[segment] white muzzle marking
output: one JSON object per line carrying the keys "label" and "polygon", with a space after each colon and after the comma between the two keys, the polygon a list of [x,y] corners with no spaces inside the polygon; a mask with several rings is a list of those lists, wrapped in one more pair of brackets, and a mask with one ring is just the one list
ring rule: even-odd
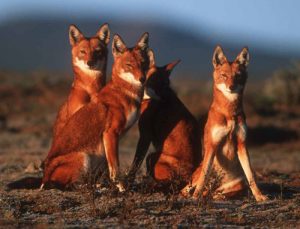
{"label": "white muzzle marking", "polygon": [[239,94],[243,87],[244,86],[238,85],[236,89],[234,90],[233,91],[228,88],[227,87],[225,83],[221,83],[216,85],[217,89],[221,91],[226,98],[230,101],[234,101],[238,98]]}
{"label": "white muzzle marking", "polygon": [[76,57],[74,64],[74,65],[78,67],[86,74],[90,76],[98,76],[96,75],[100,74],[104,67],[105,63],[105,61],[103,60],[99,60],[97,61],[95,69],[91,69],[84,61],[85,60],[80,60],[77,58]]}
{"label": "white muzzle marking", "polygon": [[153,89],[149,88],[146,87],[144,91],[144,95],[143,98],[144,100],[149,99],[161,100],[160,99],[160,98],[155,92]]}
{"label": "white muzzle marking", "polygon": [[133,85],[138,86],[142,86],[142,84],[139,80],[135,79],[135,78],[133,74],[129,72],[125,72],[124,70],[121,70],[120,77],[121,78],[127,82]]}

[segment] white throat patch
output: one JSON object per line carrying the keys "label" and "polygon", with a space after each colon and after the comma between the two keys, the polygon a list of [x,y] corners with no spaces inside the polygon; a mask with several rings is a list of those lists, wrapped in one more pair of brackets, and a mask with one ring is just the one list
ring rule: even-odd
{"label": "white throat patch", "polygon": [[142,86],[142,83],[138,80],[136,80],[133,74],[129,72],[126,72],[122,69],[119,76],[124,80],[129,83],[136,86]]}
{"label": "white throat patch", "polygon": [[144,95],[143,98],[144,100],[149,99],[161,100],[160,99],[160,98],[155,92],[153,89],[149,88],[146,87],[144,91]]}
{"label": "white throat patch", "polygon": [[221,91],[226,98],[230,101],[234,101],[238,98],[239,94],[239,93],[242,89],[243,87],[239,85],[238,86],[236,90],[232,91],[231,90],[227,88],[226,84],[222,83],[216,85],[217,89]]}
{"label": "white throat patch", "polygon": [[84,73],[92,77],[94,77],[101,73],[105,65],[105,61],[103,60],[98,60],[95,69],[91,69],[83,60],[78,60],[80,59],[76,58],[74,64],[76,66],[81,69]]}

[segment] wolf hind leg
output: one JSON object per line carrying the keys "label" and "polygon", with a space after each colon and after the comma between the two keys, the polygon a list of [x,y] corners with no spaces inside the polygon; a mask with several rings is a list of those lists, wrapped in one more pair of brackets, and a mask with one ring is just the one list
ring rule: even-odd
{"label": "wolf hind leg", "polygon": [[44,175],[42,183],[42,186],[47,185],[53,185],[60,188],[66,188],[73,184],[80,181],[84,174],[86,174],[89,169],[89,161],[87,155],[81,152],[75,152],[60,156],[53,159],[49,162],[44,170]]}
{"label": "wolf hind leg", "polygon": [[218,194],[226,198],[232,198],[239,195],[245,190],[246,186],[245,180],[241,177],[235,179],[230,181],[223,184],[214,191],[215,195],[214,194],[214,199],[217,199],[219,195]]}

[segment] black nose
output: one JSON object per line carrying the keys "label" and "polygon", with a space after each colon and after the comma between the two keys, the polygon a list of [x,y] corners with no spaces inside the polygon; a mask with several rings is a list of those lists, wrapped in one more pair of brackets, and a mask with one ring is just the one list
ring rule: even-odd
{"label": "black nose", "polygon": [[91,61],[91,60],[87,62],[87,65],[90,67],[94,66],[95,62],[94,64],[94,61]]}
{"label": "black nose", "polygon": [[143,85],[146,79],[146,77],[144,76],[140,78],[140,81]]}
{"label": "black nose", "polygon": [[233,85],[232,85],[228,87],[230,88],[229,89],[233,91],[234,90],[237,88]]}

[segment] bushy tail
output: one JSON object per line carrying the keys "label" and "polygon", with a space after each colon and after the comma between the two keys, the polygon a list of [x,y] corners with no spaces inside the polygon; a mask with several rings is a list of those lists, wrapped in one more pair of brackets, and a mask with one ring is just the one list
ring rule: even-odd
{"label": "bushy tail", "polygon": [[10,190],[15,189],[36,189],[40,188],[42,181],[42,177],[25,177],[16,181],[10,182],[12,183],[7,184],[7,188]]}

